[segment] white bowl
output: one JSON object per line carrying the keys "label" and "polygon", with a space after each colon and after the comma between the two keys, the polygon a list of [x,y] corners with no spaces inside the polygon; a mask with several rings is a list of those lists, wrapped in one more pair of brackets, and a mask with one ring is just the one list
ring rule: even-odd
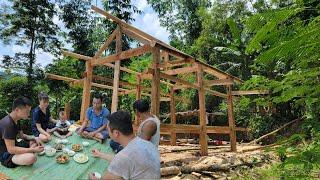
{"label": "white bowl", "polygon": [[69,142],[68,139],[63,139],[62,138],[61,143],[66,144]]}
{"label": "white bowl", "polygon": [[45,150],[41,151],[43,152],[41,152],[37,154],[41,156],[45,154]]}
{"label": "white bowl", "polygon": [[89,142],[85,141],[81,143],[83,144],[82,145],[86,147],[87,146],[89,146]]}
{"label": "white bowl", "polygon": [[70,156],[71,156],[75,155],[75,151],[70,150],[66,153]]}
{"label": "white bowl", "polygon": [[56,152],[56,149],[52,148],[48,148],[45,150],[45,154],[48,156],[54,156]]}

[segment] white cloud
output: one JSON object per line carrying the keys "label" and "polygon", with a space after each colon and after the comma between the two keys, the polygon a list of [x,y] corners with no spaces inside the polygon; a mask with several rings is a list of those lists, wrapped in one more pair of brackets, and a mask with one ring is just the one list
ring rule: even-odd
{"label": "white cloud", "polygon": [[41,51],[36,51],[36,55],[37,63],[41,64],[42,67],[44,67],[49,64],[52,63],[54,58],[55,58],[51,53],[45,52],[44,52],[40,50]]}
{"label": "white cloud", "polygon": [[29,50],[26,46],[12,45],[12,48],[11,48],[14,53],[27,53]]}
{"label": "white cloud", "polygon": [[170,34],[166,30],[165,28],[160,26],[159,18],[158,17],[156,13],[146,13],[142,19],[142,23],[140,28],[144,31],[167,43],[169,42],[168,38]]}
{"label": "white cloud", "polygon": [[148,4],[146,0],[138,0],[134,2],[134,3],[138,9],[142,11],[146,8],[147,8]]}

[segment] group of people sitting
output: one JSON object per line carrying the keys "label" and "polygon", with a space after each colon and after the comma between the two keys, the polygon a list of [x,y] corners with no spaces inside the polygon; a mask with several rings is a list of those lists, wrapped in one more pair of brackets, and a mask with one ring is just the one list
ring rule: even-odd
{"label": "group of people sitting", "polygon": [[[160,120],[149,112],[149,103],[144,100],[138,100],[134,102],[133,107],[136,114],[142,121],[136,135],[133,131],[132,121],[130,113],[122,110],[115,112],[111,114],[107,108],[102,107],[103,98],[97,94],[92,101],[92,107],[88,108],[85,119],[80,127],[76,131],[81,137],[94,139],[102,143],[106,138],[111,137],[110,145],[116,153],[103,153],[96,149],[92,149],[92,156],[104,159],[111,162],[102,178],[106,179],[160,179],[160,156],[157,148],[160,140]],[[20,165],[31,165],[35,163],[37,159],[35,154],[44,151],[44,143],[50,141],[52,134],[60,138],[66,138],[72,135],[72,131],[68,131],[70,124],[64,112],[59,112],[59,120],[54,120],[51,116],[49,108],[49,97],[44,93],[40,93],[38,97],[39,99],[39,105],[33,110],[32,117],[32,130],[33,136],[26,135],[18,125],[18,121],[22,119],[28,119],[32,105],[30,100],[26,98],[17,98],[13,103],[12,110],[7,116],[0,120],[0,161],[2,165],[9,168],[13,168]],[[97,179],[91,172],[88,179]],[[17,137],[24,140],[18,142]]]}

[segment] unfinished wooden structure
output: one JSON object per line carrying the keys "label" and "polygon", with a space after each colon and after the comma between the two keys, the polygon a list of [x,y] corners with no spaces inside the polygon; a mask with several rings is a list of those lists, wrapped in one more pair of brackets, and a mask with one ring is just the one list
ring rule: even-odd
{"label": "unfinished wooden structure", "polygon": [[[92,86],[109,89],[113,89],[111,112],[117,111],[118,103],[118,97],[125,94],[136,93],[136,99],[140,99],[142,95],[151,96],[151,112],[159,117],[160,101],[170,101],[171,124],[161,124],[161,134],[166,134],[171,136],[171,144],[176,145],[176,133],[192,133],[199,134],[202,155],[207,155],[208,151],[207,144],[207,134],[217,133],[218,134],[230,134],[231,150],[236,152],[236,131],[246,131],[245,128],[236,127],[233,112],[233,95],[265,93],[257,91],[232,91],[232,85],[235,83],[242,83],[240,79],[202,62],[172,47],[150,35],[128,24],[114,16],[92,5],[92,10],[104,16],[117,24],[117,27],[93,57],[82,55],[67,51],[63,51],[63,55],[86,61],[86,71],[83,79],[74,79],[51,74],[47,74],[48,78],[67,81],[69,82],[83,85],[83,93],[80,120],[84,119],[86,110],[89,106],[90,102],[90,91]],[[187,88],[192,88],[198,90],[199,98],[199,108],[198,112],[199,120],[199,125],[188,125],[176,124],[176,109],[175,103],[181,99],[175,97],[175,91],[181,89]],[[206,94],[215,96],[226,99],[228,104],[228,118],[229,126],[207,126],[206,121],[205,96]],[[120,66],[120,62],[135,56],[139,56],[147,53],[152,53],[152,65],[144,72],[136,72],[125,67]],[[95,66],[106,66],[114,68],[114,75],[113,79],[97,76],[92,73]],[[122,51],[121,38],[125,35],[140,42],[141,46],[133,49]],[[121,71],[127,73],[136,75],[136,84],[120,81],[119,76]],[[105,49],[111,44],[112,40],[116,42],[116,54],[101,57]],[[190,73],[196,76],[196,83],[192,83],[186,80],[180,78],[176,75]],[[160,83],[166,84],[172,91],[168,94],[164,94],[160,92]],[[212,86],[225,86],[227,91],[223,93],[211,89]],[[152,81],[152,87],[142,87],[142,81],[147,78]],[[204,80],[204,74],[206,73],[211,75],[216,78],[213,80]],[[94,83],[94,80],[100,80],[112,84],[110,85]],[[136,120],[135,125],[141,124]]]}

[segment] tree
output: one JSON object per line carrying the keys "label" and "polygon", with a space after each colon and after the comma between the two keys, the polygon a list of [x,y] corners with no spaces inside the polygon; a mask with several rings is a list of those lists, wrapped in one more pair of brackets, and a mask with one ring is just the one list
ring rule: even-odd
{"label": "tree", "polygon": [[211,5],[210,1],[204,0],[148,0],[148,2],[158,14],[160,21],[161,25],[165,27],[169,30],[170,34],[170,38],[171,40],[170,44],[179,49],[188,52],[189,48],[200,35],[202,28],[202,24],[201,19],[198,14],[197,11],[202,8],[207,8]]}
{"label": "tree", "polygon": [[[27,74],[28,81],[29,87],[32,87],[34,80],[35,76],[34,71],[34,66],[36,62],[36,51],[41,50],[45,52],[50,52],[56,54],[58,50],[60,43],[57,36],[59,29],[53,21],[53,17],[56,15],[55,6],[54,2],[43,0],[32,0],[19,1],[12,0],[8,1],[11,6],[9,10],[4,10],[5,13],[1,15],[1,23],[5,27],[0,32],[0,36],[4,43],[9,44],[13,42],[14,44],[22,46],[28,46],[30,52],[26,53],[17,53],[11,60],[15,61],[5,61],[8,66],[23,66]],[[8,57],[4,59],[8,60]],[[6,8],[9,8],[7,5]]]}

